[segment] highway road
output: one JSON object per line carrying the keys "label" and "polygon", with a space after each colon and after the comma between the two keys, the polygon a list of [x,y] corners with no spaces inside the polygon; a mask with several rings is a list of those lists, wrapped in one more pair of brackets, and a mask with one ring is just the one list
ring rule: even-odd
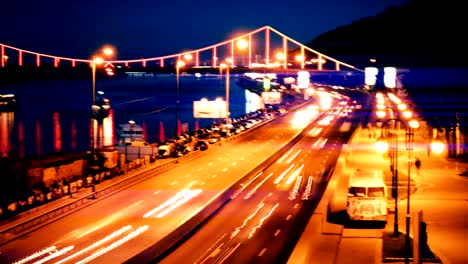
{"label": "highway road", "polygon": [[[0,263],[122,263],[146,249],[150,248],[190,219],[215,198],[225,192],[234,183],[240,180],[267,158],[287,144],[313,122],[314,115],[307,111],[308,105],[288,113],[265,124],[260,128],[246,134],[233,141],[223,142],[221,148],[212,148],[196,158],[182,163],[169,170],[131,186],[103,199],[99,199],[78,211],[65,216],[49,225],[39,228],[0,247]],[[289,195],[286,188],[279,198],[268,197],[265,191],[259,191],[256,195],[255,201],[248,204],[258,206],[258,197],[261,192],[266,200],[257,217],[276,209],[286,208],[285,215],[290,208],[277,206],[275,200]],[[299,151],[294,151],[287,156],[303,156]],[[280,164],[278,166],[283,167],[288,165]],[[230,195],[236,194],[235,189]],[[318,166],[310,169],[317,170]],[[240,197],[235,202],[241,201]]]}
{"label": "highway road", "polygon": [[328,115],[331,124],[324,124],[320,122],[308,130],[307,134],[303,137],[282,156],[268,168],[245,180],[242,184],[243,189],[233,195],[233,200],[227,204],[207,221],[203,226],[170,253],[157,260],[162,263],[286,263],[289,256],[320,199],[326,187],[330,170],[335,164],[340,154],[342,145],[348,141],[350,135],[352,119],[347,116],[341,116],[337,113]]}

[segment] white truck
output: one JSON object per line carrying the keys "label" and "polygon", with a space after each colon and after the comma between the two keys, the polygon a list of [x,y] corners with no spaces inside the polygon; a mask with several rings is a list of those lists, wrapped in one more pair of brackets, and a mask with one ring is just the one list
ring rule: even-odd
{"label": "white truck", "polygon": [[347,215],[349,216],[349,220],[354,221],[381,221],[386,222],[388,214],[387,205],[387,188],[381,171],[375,171],[373,170],[369,171],[357,169],[359,170],[354,171],[349,180],[347,200]]}

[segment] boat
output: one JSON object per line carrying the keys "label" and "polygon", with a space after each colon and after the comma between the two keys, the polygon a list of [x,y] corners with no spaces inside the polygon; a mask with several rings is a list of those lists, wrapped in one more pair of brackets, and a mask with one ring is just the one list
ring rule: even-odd
{"label": "boat", "polygon": [[120,124],[117,130],[118,142],[122,145],[126,144],[129,145],[137,144],[139,142],[145,142],[144,130],[140,125],[133,123],[128,123],[126,124]]}
{"label": "boat", "polygon": [[16,109],[16,98],[14,94],[0,94],[0,112],[14,112]]}

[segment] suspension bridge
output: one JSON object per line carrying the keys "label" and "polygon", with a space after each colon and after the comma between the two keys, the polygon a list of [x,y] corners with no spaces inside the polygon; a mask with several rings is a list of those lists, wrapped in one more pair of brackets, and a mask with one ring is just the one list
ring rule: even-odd
{"label": "suspension bridge", "polygon": [[268,68],[272,70],[304,69],[340,71],[344,69],[363,72],[363,70],[344,62],[326,55],[303,44],[269,26],[265,26],[252,31],[212,45],[196,49],[163,56],[121,60],[117,60],[113,58],[105,58],[101,50],[91,55],[89,59],[73,58],[41,53],[23,49],[0,43],[1,68],[11,65],[23,66],[27,63],[34,64],[38,67],[45,63],[49,64],[53,63],[54,67],[58,67],[69,64],[73,67],[80,63],[87,63],[92,67],[97,57],[104,63],[105,67],[113,67],[117,65],[124,65],[128,67],[136,66],[141,67],[154,66],[162,68],[167,67],[177,67],[181,63],[188,67],[199,68],[203,67],[212,68],[218,68],[223,66],[252,68]]}

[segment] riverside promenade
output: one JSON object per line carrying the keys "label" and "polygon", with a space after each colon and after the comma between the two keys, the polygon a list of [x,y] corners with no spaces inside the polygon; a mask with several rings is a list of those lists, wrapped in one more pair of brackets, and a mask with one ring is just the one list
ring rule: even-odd
{"label": "riverside promenade", "polygon": [[[350,264],[359,263],[405,263],[404,242],[406,227],[408,164],[404,139],[404,132],[401,132],[402,141],[399,147],[403,151],[398,160],[399,179],[398,212],[398,225],[399,239],[391,238],[395,225],[395,200],[389,196],[389,213],[386,227],[381,229],[351,228],[327,222],[327,209],[333,192],[338,189],[343,189],[343,184],[340,178],[356,169],[373,170],[381,170],[385,176],[390,194],[391,186],[390,160],[383,154],[377,152],[375,145],[378,131],[370,131],[366,128],[358,128],[351,139],[348,145],[344,147],[324,195],[287,264],[318,263]],[[457,264],[468,263],[468,250],[466,250],[466,237],[468,233],[468,177],[462,175],[468,171],[468,163],[447,159],[447,152],[438,154],[427,152],[428,141],[426,124],[422,121],[420,129],[415,130],[413,160],[417,157],[421,160],[421,166],[419,172],[412,161],[410,171],[410,237],[412,241],[414,236],[413,223],[415,213],[421,211],[423,215],[423,220],[427,225],[426,229],[428,245],[431,254],[422,259],[422,263],[432,263]],[[413,262],[412,254],[409,261]]]}

